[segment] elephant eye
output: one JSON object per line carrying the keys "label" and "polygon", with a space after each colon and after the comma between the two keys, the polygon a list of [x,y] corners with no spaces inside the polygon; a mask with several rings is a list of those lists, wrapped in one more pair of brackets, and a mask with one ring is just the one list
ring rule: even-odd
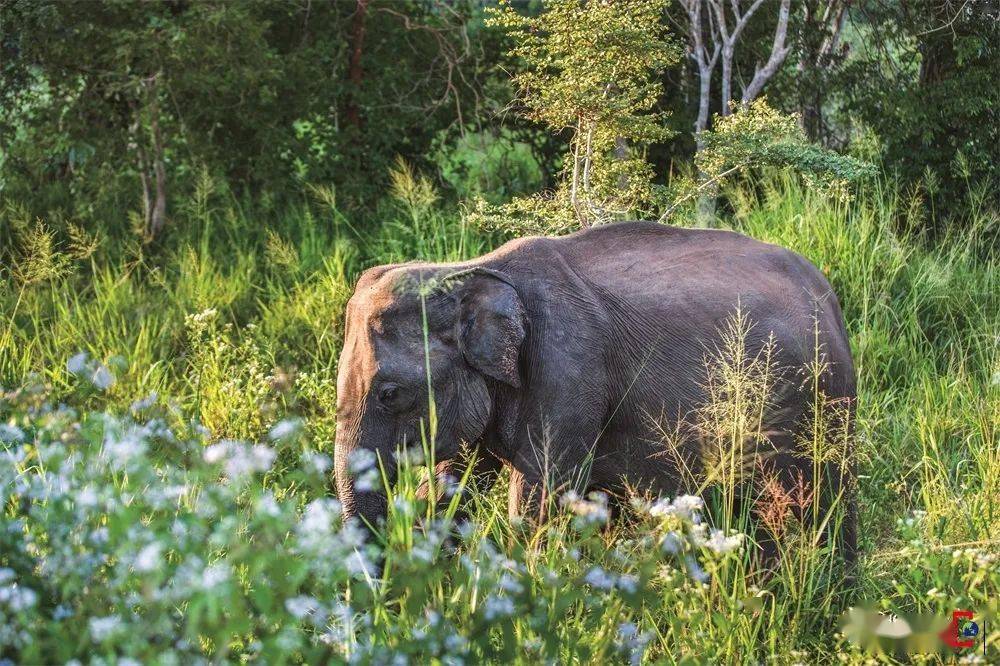
{"label": "elephant eye", "polygon": [[396,406],[402,394],[401,387],[394,384],[385,384],[379,389],[378,398],[379,401],[382,405],[390,408]]}

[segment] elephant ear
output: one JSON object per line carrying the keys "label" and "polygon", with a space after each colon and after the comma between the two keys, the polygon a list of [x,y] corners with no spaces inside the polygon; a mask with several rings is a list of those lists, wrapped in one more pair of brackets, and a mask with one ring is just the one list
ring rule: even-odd
{"label": "elephant ear", "polygon": [[462,286],[459,305],[459,343],[464,357],[471,366],[486,375],[515,388],[521,387],[518,363],[521,346],[526,334],[525,311],[519,295],[507,278],[497,272],[485,269],[476,269]]}

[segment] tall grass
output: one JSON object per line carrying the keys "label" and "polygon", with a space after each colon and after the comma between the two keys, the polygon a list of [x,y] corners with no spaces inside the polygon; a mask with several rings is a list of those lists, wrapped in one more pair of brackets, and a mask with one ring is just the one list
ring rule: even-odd
{"label": "tall grass", "polygon": [[[2,237],[14,238],[0,295],[0,386],[41,388],[6,393],[0,404],[5,480],[5,540],[0,565],[20,575],[19,585],[40,593],[32,606],[16,612],[0,598],[0,614],[21,633],[0,633],[0,657],[40,662],[96,655],[168,662],[204,657],[377,662],[401,653],[414,660],[748,662],[863,662],[869,655],[841,632],[841,615],[851,605],[911,616],[969,608],[987,620],[988,659],[1000,658],[997,627],[1000,482],[1000,284],[995,246],[997,217],[983,210],[960,237],[924,238],[909,202],[890,186],[874,187],[849,203],[831,201],[781,176],[730,193],[733,228],[805,254],[828,275],[843,305],[859,375],[857,423],[850,447],[858,469],[861,562],[853,589],[839,581],[835,546],[816,537],[844,514],[835,504],[830,524],[796,523],[789,513],[799,498],[783,495],[764,471],[755,470],[756,505],[734,513],[745,443],[756,438],[769,384],[766,358],[747,359],[739,344],[749,322],[735,319],[700,424],[718,450],[717,478],[696,479],[710,501],[696,512],[690,499],[636,507],[627,518],[605,527],[602,498],[576,498],[535,536],[508,521],[503,487],[471,497],[474,526],[455,538],[415,497],[421,471],[405,467],[380,548],[386,579],[350,558],[374,555],[351,545],[334,560],[311,549],[305,530],[327,515],[326,484],[310,469],[332,451],[342,311],[357,273],[372,264],[413,259],[450,260],[476,256],[499,243],[438,202],[430,184],[401,165],[375,227],[347,219],[329,190],[263,224],[207,180],[181,215],[168,245],[154,249],[104,238],[86,251],[67,234],[17,218],[17,207],[7,206]],[[762,530],[778,541],[783,555],[777,572],[763,575],[733,534]],[[134,470],[103,466],[110,432],[130,431],[130,424],[142,424]],[[217,587],[180,591],[173,581],[194,559],[235,573]],[[57,565],[66,554],[62,534],[77,554],[106,558],[84,583]],[[801,442],[820,461],[829,445],[818,406],[815,434]],[[86,488],[99,488],[107,503],[82,516],[72,510]],[[215,448],[205,461],[198,452],[222,437],[261,443],[266,449]],[[140,632],[104,636],[90,621],[114,616]],[[178,520],[209,541],[180,543],[171,531]],[[63,466],[64,484],[51,483],[68,450],[93,466]],[[145,570],[136,539],[158,550],[154,573]],[[103,524],[117,526],[106,541],[74,540]],[[157,488],[185,487],[182,497],[154,503]],[[117,381],[87,388],[101,366]],[[350,530],[329,535],[330,544],[353,544]],[[900,647],[882,638],[883,661]],[[76,411],[39,409],[62,401]],[[249,459],[240,475],[225,465]],[[76,643],[56,640],[65,633],[82,636]],[[66,365],[80,351],[88,360]]]}

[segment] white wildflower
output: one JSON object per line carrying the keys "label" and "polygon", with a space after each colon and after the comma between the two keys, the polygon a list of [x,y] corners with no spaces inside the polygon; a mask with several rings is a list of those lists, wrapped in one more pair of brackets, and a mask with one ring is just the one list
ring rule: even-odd
{"label": "white wildflower", "polygon": [[375,577],[376,569],[374,563],[361,551],[355,548],[347,557],[344,562],[344,565],[349,574],[356,577],[370,579]]}
{"label": "white wildflower", "polygon": [[339,502],[330,498],[321,498],[310,502],[304,509],[297,531],[308,532],[328,532],[332,530],[334,523],[341,513],[341,507]]}
{"label": "white wildflower", "polygon": [[689,539],[695,546],[702,547],[706,545],[708,538],[708,526],[704,523],[699,523],[691,526],[689,533]]}
{"label": "white wildflower", "polygon": [[279,422],[272,427],[268,434],[269,439],[275,442],[285,440],[296,435],[301,431],[303,424],[302,420],[297,418],[288,418]]}
{"label": "white wildflower", "polygon": [[276,457],[276,452],[270,447],[260,444],[251,447],[242,442],[231,440],[222,440],[205,448],[204,455],[205,462],[212,464],[222,462],[226,473],[231,478],[239,478],[252,473],[269,471]]}
{"label": "white wildflower", "polygon": [[208,308],[196,314],[188,315],[185,319],[189,326],[193,324],[202,326],[207,323],[212,321],[217,317],[218,313],[215,308]]}
{"label": "white wildflower", "polygon": [[581,501],[582,499],[578,492],[575,490],[569,490],[563,494],[560,499],[560,504],[565,507],[572,506],[572,504]]}
{"label": "white wildflower", "polygon": [[83,508],[93,508],[98,504],[99,498],[95,489],[92,486],[88,485],[81,489],[76,495],[76,501],[77,505]]}
{"label": "white wildflower", "polygon": [[228,440],[224,440],[211,445],[205,448],[203,456],[205,461],[210,464],[214,464],[220,462],[226,458],[229,446]]}
{"label": "white wildflower", "polygon": [[136,556],[133,562],[134,569],[138,572],[144,573],[154,571],[159,567],[161,560],[162,546],[158,543],[154,542],[143,547]]}
{"label": "white wildflower", "polygon": [[313,597],[303,595],[290,598],[285,601],[285,607],[288,612],[297,619],[301,620],[317,612],[319,608],[319,602]]}
{"label": "white wildflower", "polygon": [[730,552],[739,548],[742,542],[743,534],[734,534],[730,536],[726,536],[723,531],[716,529],[712,529],[708,538],[703,545],[718,554],[724,554]]}
{"label": "white wildflower", "polygon": [[709,575],[701,567],[697,560],[691,556],[687,556],[685,559],[685,564],[689,575],[697,582],[704,583],[709,579]]}
{"label": "white wildflower", "polygon": [[489,622],[513,615],[515,609],[513,602],[510,598],[490,595],[486,600],[484,604],[484,618]]}
{"label": "white wildflower", "polygon": [[91,375],[90,378],[91,383],[97,388],[101,390],[107,390],[115,384],[116,378],[106,366],[102,364],[98,364]]}
{"label": "white wildflower", "polygon": [[498,584],[499,588],[511,594],[516,595],[523,592],[523,585],[507,572],[501,578]]}
{"label": "white wildflower", "polygon": [[618,633],[623,639],[628,640],[634,637],[638,634],[638,628],[633,622],[622,622],[618,628]]}
{"label": "white wildflower", "polygon": [[409,466],[416,467],[424,464],[425,460],[424,452],[421,448],[411,447],[399,451],[398,460],[400,464],[405,467]]}
{"label": "white wildflower", "polygon": [[308,452],[303,457],[312,472],[320,476],[324,475],[332,468],[332,461],[329,455],[320,453]]}
{"label": "white wildflower", "polygon": [[16,426],[7,424],[0,423],[0,443],[7,444],[17,444],[23,442],[25,439],[25,435],[21,429]]}
{"label": "white wildflower", "polygon": [[689,517],[703,508],[704,503],[701,497],[690,495],[684,495],[674,499],[674,505],[677,512],[683,517]]}
{"label": "white wildflower", "polygon": [[577,525],[598,524],[606,524],[610,518],[610,512],[608,506],[608,498],[604,493],[596,492],[590,493],[587,499],[582,498],[574,491],[569,491],[563,495],[560,501],[561,505],[575,514],[578,519]]}
{"label": "white wildflower", "polygon": [[635,575],[624,574],[619,577],[617,584],[618,588],[628,594],[633,594],[637,593],[639,580]]}
{"label": "white wildflower", "polygon": [[596,588],[606,590],[612,589],[615,583],[614,577],[609,574],[602,568],[598,566],[593,566],[587,573],[584,578],[584,582]]}
{"label": "white wildflower", "polygon": [[415,511],[415,503],[408,498],[398,494],[393,500],[393,506],[396,512],[402,515],[412,515]]}
{"label": "white wildflower", "polygon": [[35,605],[37,601],[37,593],[32,589],[22,586],[17,583],[13,583],[12,585],[0,587],[0,605],[4,605],[14,612],[18,612],[29,609]]}
{"label": "white wildflower", "polygon": [[303,552],[319,555],[329,553],[336,524],[340,517],[341,505],[338,501],[330,498],[320,498],[307,504],[295,528],[299,549]]}
{"label": "white wildflower", "polygon": [[220,563],[216,563],[204,569],[201,578],[201,585],[206,590],[211,590],[229,580],[230,574],[228,567]]}
{"label": "white wildflower", "polygon": [[155,404],[158,398],[158,394],[154,391],[145,397],[135,401],[131,404],[130,408],[133,413],[138,413],[147,410]]}
{"label": "white wildflower", "polygon": [[144,440],[144,433],[140,428],[132,427],[127,429],[124,433],[108,432],[105,437],[103,447],[103,453],[116,467],[123,467],[127,462],[144,454],[146,450],[146,444]]}
{"label": "white wildflower", "polygon": [[453,633],[445,637],[444,646],[449,653],[456,653],[463,654],[467,652],[469,648],[469,642],[465,637],[459,634]]}
{"label": "white wildflower", "polygon": [[80,375],[87,371],[89,358],[89,354],[85,352],[80,352],[71,357],[67,362],[66,367],[68,372],[75,375]]}
{"label": "white wildflower", "polygon": [[380,476],[377,470],[373,468],[371,468],[357,476],[355,480],[355,490],[359,492],[369,492],[375,490],[379,487]]}
{"label": "white wildflower", "polygon": [[91,637],[95,642],[100,643],[105,641],[117,634],[123,627],[122,619],[116,615],[103,617],[94,617],[89,620],[89,629]]}
{"label": "white wildflower", "polygon": [[274,518],[281,516],[281,508],[271,491],[265,491],[259,498],[257,507],[259,512],[269,517]]}
{"label": "white wildflower", "polygon": [[251,459],[253,466],[256,471],[266,471],[270,469],[276,457],[276,452],[271,448],[261,444],[253,446],[250,451],[251,455]]}
{"label": "white wildflower", "polygon": [[682,535],[675,531],[669,531],[663,538],[661,545],[662,551],[667,554],[677,554],[683,549],[684,543],[684,539]]}
{"label": "white wildflower", "polygon": [[376,456],[372,450],[362,448],[358,448],[351,451],[348,455],[348,468],[352,474],[358,474],[368,470],[374,467],[376,463]]}
{"label": "white wildflower", "polygon": [[676,516],[683,519],[696,521],[697,517],[697,512],[701,510],[703,506],[703,501],[700,497],[689,495],[684,495],[676,498],[672,501],[666,498],[659,499],[649,507],[649,513],[654,517],[659,517]]}

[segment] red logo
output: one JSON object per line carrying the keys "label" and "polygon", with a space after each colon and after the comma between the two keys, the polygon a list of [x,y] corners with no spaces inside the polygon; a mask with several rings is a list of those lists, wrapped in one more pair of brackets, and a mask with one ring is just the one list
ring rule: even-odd
{"label": "red logo", "polygon": [[956,651],[973,647],[975,642],[974,638],[978,633],[978,626],[972,621],[973,615],[972,611],[964,610],[955,610],[952,614],[952,618],[948,627],[943,631],[939,635],[944,643]]}

